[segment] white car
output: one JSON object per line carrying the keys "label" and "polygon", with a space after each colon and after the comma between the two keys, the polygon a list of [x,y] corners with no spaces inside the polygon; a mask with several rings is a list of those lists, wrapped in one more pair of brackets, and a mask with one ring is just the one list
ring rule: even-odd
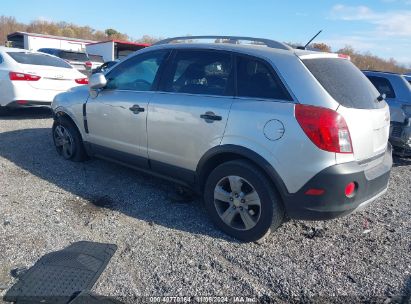
{"label": "white car", "polygon": [[73,87],[88,84],[88,78],[63,60],[54,56],[42,53],[29,51],[22,49],[0,47],[0,111],[14,107],[27,107],[50,106],[55,96],[60,93],[68,90]]}

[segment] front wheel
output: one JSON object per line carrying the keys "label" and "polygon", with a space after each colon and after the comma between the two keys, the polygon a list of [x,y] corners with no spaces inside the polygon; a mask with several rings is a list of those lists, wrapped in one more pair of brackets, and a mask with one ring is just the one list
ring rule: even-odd
{"label": "front wheel", "polygon": [[265,175],[257,167],[245,160],[235,160],[224,163],[213,170],[207,180],[204,190],[204,199],[206,208],[212,219],[219,228],[228,234],[240,240],[248,242],[252,241],[256,241],[264,237],[272,230],[274,230],[282,224],[284,217],[284,209],[282,203],[273,186]]}
{"label": "front wheel", "polygon": [[52,128],[52,132],[54,144],[57,151],[63,158],[67,160],[78,161],[84,161],[87,157],[86,152],[85,152],[81,135],[74,124],[69,120],[63,117],[59,117],[54,123]]}

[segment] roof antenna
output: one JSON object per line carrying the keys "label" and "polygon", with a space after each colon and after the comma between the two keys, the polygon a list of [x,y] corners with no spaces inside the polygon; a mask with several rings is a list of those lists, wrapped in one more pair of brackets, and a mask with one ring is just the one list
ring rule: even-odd
{"label": "roof antenna", "polygon": [[323,30],[320,30],[316,35],[312,37],[304,47],[298,47],[298,49],[306,50],[307,48],[311,43],[315,39],[321,34]]}

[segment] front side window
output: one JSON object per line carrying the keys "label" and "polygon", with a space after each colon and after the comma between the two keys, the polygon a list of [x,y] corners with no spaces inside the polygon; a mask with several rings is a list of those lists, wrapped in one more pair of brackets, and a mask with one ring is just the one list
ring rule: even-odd
{"label": "front side window", "polygon": [[389,98],[395,98],[395,96],[396,96],[392,86],[388,79],[382,77],[372,76],[367,76],[374,86],[376,87],[380,94],[386,94],[386,97]]}
{"label": "front side window", "polygon": [[106,88],[112,90],[151,91],[152,89],[157,72],[160,66],[167,56],[170,51],[164,50],[141,54],[136,56],[135,56],[123,62],[117,66],[106,75],[108,82]]}
{"label": "front side window", "polygon": [[232,65],[231,55],[229,53],[213,51],[193,50],[180,50],[177,54],[171,66],[171,72],[166,80],[165,91],[170,92],[194,94],[213,95],[228,95],[233,92],[231,79]]}
{"label": "front side window", "polygon": [[72,67],[62,59],[51,56],[44,54],[37,53],[15,52],[8,52],[7,54],[17,62],[21,64],[33,65],[46,66],[65,68],[71,69]]}
{"label": "front side window", "polygon": [[259,60],[249,57],[241,56],[237,58],[237,93],[239,97],[246,97],[266,99],[274,99],[291,101],[292,99],[279,78],[266,64]]}

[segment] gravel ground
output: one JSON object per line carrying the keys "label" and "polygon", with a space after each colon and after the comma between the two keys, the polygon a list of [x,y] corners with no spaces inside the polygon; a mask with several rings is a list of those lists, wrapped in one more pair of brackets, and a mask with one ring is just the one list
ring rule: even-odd
{"label": "gravel ground", "polygon": [[176,189],[173,184],[100,160],[93,159],[84,163],[67,162],[58,156],[53,147],[50,128],[52,121],[46,111],[18,111],[0,121],[0,297],[15,281],[9,271],[20,266],[30,267],[44,254],[61,249],[76,241],[85,240],[118,244],[118,250],[93,289],[98,294],[116,296],[129,303],[138,301],[140,296],[203,296],[259,296],[262,301],[272,297],[281,302],[291,300],[308,302],[314,299],[328,301],[356,301],[373,298],[386,303],[401,297],[404,302],[409,302],[411,290],[411,159],[397,159],[393,169],[388,193],[364,211],[341,219],[324,222],[288,221],[263,243],[242,244],[226,236],[212,226],[199,199],[189,203],[176,202],[172,197]]}

